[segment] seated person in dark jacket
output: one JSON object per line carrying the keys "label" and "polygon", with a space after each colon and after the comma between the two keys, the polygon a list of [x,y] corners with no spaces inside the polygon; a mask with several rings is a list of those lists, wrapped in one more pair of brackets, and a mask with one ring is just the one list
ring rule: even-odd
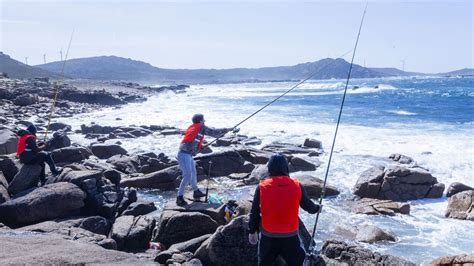
{"label": "seated person in dark jacket", "polygon": [[46,144],[40,143],[38,146],[36,135],[37,130],[34,124],[28,126],[27,130],[21,130],[17,133],[21,136],[18,142],[17,152],[17,156],[22,164],[37,164],[42,167],[42,171],[40,177],[41,182],[43,185],[46,181],[45,168],[45,161],[49,166],[50,170],[54,176],[60,174],[61,170],[56,167],[50,152],[42,151],[46,148]]}
{"label": "seated person in dark jacket", "polygon": [[[321,206],[313,203],[306,193],[305,189],[300,185],[298,181],[289,177],[289,171],[287,159],[282,155],[273,155],[268,162],[269,178],[262,180],[256,188],[249,220],[249,242],[254,245],[258,243],[258,265],[274,265],[276,259],[279,255],[285,260],[288,265],[302,265],[306,254],[298,234],[299,220],[298,212],[300,206],[306,211],[313,214],[321,210]],[[260,232],[260,241],[258,232]]]}

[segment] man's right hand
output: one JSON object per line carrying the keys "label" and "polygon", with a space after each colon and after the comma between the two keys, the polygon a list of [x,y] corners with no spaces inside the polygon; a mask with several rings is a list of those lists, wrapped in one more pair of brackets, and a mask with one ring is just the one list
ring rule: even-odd
{"label": "man's right hand", "polygon": [[248,235],[249,241],[250,244],[252,245],[256,245],[258,243],[258,239],[259,237],[258,232],[254,232],[256,233],[250,234]]}

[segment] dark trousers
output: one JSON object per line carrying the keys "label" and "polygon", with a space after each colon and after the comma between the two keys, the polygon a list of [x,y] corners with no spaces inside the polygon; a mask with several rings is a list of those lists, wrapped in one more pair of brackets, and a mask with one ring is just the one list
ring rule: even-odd
{"label": "dark trousers", "polygon": [[290,237],[282,238],[267,237],[262,234],[259,242],[258,251],[258,265],[261,266],[274,265],[275,262],[279,254],[286,262],[288,266],[302,266],[305,258],[305,252],[302,244],[298,235]]}
{"label": "dark trousers", "polygon": [[56,171],[56,167],[53,159],[51,155],[51,153],[43,151],[42,151],[30,156],[32,157],[27,159],[30,159],[23,162],[26,164],[37,164],[41,166],[42,167],[42,171],[40,177],[41,182],[43,183],[46,181],[45,168],[45,162],[47,163],[50,169],[53,173]]}

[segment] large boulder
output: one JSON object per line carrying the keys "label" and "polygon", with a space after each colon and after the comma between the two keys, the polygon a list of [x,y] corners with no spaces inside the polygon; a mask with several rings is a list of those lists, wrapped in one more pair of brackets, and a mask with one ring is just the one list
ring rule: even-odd
{"label": "large boulder", "polygon": [[319,140],[306,138],[303,144],[303,147],[311,148],[322,149],[322,142],[320,141]]}
{"label": "large boulder", "polygon": [[402,258],[389,255],[384,255],[359,246],[336,240],[327,240],[324,244],[321,251],[321,256],[324,261],[325,265],[395,265],[417,265],[414,263],[406,260]]}
{"label": "large boulder", "polygon": [[240,147],[240,148],[236,150],[245,160],[254,164],[266,164],[269,160],[271,156],[273,153],[256,149],[247,147]]}
{"label": "large boulder", "polygon": [[154,235],[154,240],[163,244],[168,247],[174,244],[183,242],[198,237],[215,232],[218,227],[218,223],[208,215],[198,212],[164,211],[161,216],[159,224]]}
{"label": "large boulder", "polygon": [[31,165],[23,165],[19,172],[15,176],[8,186],[8,190],[10,194],[14,195],[26,190],[37,186],[39,181],[42,170],[42,166],[35,164]]}
{"label": "large boulder", "polygon": [[71,129],[73,128],[69,125],[65,123],[59,122],[52,122],[49,126],[49,130],[54,131],[63,131],[65,132],[73,130]]}
{"label": "large boulder", "polygon": [[438,258],[430,262],[429,265],[434,266],[450,265],[463,266],[470,266],[474,265],[474,253],[469,253],[471,254],[463,254],[451,256],[446,256]]}
{"label": "large boulder", "polygon": [[90,150],[84,147],[80,146],[69,146],[71,147],[67,147],[55,150],[52,152],[52,156],[55,162],[60,164],[63,163],[67,163],[80,162],[90,157],[92,154]]}
{"label": "large boulder", "polygon": [[49,140],[49,145],[47,146],[47,150],[50,151],[67,147],[71,146],[71,141],[67,134],[65,133],[61,130],[60,130],[53,133],[53,138]]}
{"label": "large boulder", "polygon": [[204,241],[208,239],[211,235],[212,234],[207,234],[202,236],[180,243],[174,244],[171,246],[166,250],[161,252],[156,256],[155,261],[161,264],[166,264],[168,260],[172,259],[173,255],[182,253],[186,252],[190,252],[192,254],[201,246]]}
{"label": "large boulder", "polygon": [[[318,161],[315,163],[311,162],[307,159],[301,157],[293,156],[289,156],[287,157],[289,164],[289,168],[290,172],[307,171],[312,171],[316,170],[316,168],[320,166],[320,162]],[[316,160],[318,159],[314,159],[312,160]]]}
{"label": "large boulder", "polygon": [[[318,199],[321,195],[324,182],[320,179],[319,178],[308,175],[303,175],[295,177],[305,189],[309,197],[316,199]],[[328,184],[326,184],[325,195],[325,197],[334,196],[338,195],[340,193],[336,187]]]}
{"label": "large boulder", "polygon": [[117,144],[95,144],[90,147],[90,148],[93,154],[99,158],[102,159],[107,159],[115,155],[126,155],[127,151],[119,145]]}
{"label": "large boulder", "polygon": [[241,155],[237,151],[233,150],[227,150],[225,151],[214,152],[209,154],[201,155],[195,157],[196,164],[204,169],[206,174],[209,172],[210,160],[212,163],[210,175],[213,177],[226,176],[235,173],[239,172],[245,161]]}
{"label": "large boulder", "polygon": [[87,196],[80,188],[73,184],[64,182],[61,182],[37,188],[26,194],[6,202],[0,205],[0,221],[7,225],[15,227],[24,224],[29,224],[33,223],[65,216],[80,211],[78,210],[84,206],[84,200]]}
{"label": "large boulder", "polygon": [[18,136],[12,131],[6,128],[0,128],[0,155],[3,154],[8,154],[16,152],[18,140]]}
{"label": "large boulder", "polygon": [[474,190],[474,188],[464,184],[457,182],[453,182],[455,183],[450,184],[447,190],[447,192],[446,196],[449,197],[450,197],[458,193],[469,190]]}
{"label": "large boulder", "polygon": [[294,144],[286,143],[281,143],[277,142],[264,146],[261,150],[266,151],[276,154],[275,153],[287,155],[300,154],[308,154],[312,152],[313,150],[307,148],[303,148],[298,146]]}
{"label": "large boulder", "polygon": [[252,185],[257,184],[262,180],[269,177],[269,174],[267,165],[257,165],[250,174],[250,176],[244,180],[244,183],[247,185]]}
{"label": "large boulder", "polygon": [[111,238],[117,242],[117,246],[119,250],[143,250],[148,248],[149,242],[151,238],[151,234],[154,226],[155,226],[155,221],[144,216],[140,216],[136,217],[127,215],[128,216],[121,216],[117,218],[112,228],[111,233]]}
{"label": "large boulder", "polygon": [[389,200],[382,200],[366,198],[362,198],[364,199],[357,200],[353,202],[351,207],[353,212],[361,214],[374,215],[387,215],[392,216],[398,213],[403,214],[410,214],[410,205],[407,203],[402,203],[396,202]]}
{"label": "large boulder", "polygon": [[179,185],[179,181],[178,177],[182,174],[178,166],[173,166],[168,168],[155,172],[147,174],[142,176],[124,179],[121,180],[120,185],[123,187],[148,188],[153,188],[167,190],[173,190]]}
{"label": "large boulder", "polygon": [[391,168],[386,168],[382,166],[378,166],[369,169],[361,174],[353,190],[353,193],[358,196],[364,198],[369,198],[386,199],[396,201],[405,201],[426,198],[440,198],[443,194],[444,188],[444,184],[438,182],[436,178],[432,176],[429,172],[421,168],[409,168],[398,166]]}
{"label": "large boulder", "polygon": [[37,103],[38,99],[34,95],[30,94],[21,94],[13,99],[13,103],[16,105],[23,106],[29,106],[34,104]]}
{"label": "large boulder", "polygon": [[400,154],[391,154],[388,158],[394,161],[399,163],[400,164],[410,164],[414,162],[414,160],[410,157]]}
{"label": "large boulder", "polygon": [[141,260],[133,254],[105,249],[96,245],[76,241],[66,240],[61,236],[54,234],[26,234],[19,232],[12,231],[10,234],[0,234],[0,264],[5,265],[24,265],[33,263],[36,264],[75,265],[98,264],[119,264],[142,265],[148,263]]}
{"label": "large boulder", "polygon": [[9,155],[0,155],[0,171],[2,171],[5,177],[8,182],[11,182],[22,166],[20,162],[16,159],[15,154],[11,154]]}
{"label": "large boulder", "polygon": [[466,220],[470,220],[474,221],[474,190],[468,190],[456,194],[449,198],[447,210],[445,216],[451,218]]}

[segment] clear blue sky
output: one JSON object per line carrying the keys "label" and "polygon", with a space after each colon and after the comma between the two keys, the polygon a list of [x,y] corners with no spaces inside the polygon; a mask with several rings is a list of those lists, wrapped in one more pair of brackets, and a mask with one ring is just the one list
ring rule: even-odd
{"label": "clear blue sky", "polygon": [[[59,60],[61,46],[65,52],[71,31],[76,28],[69,58],[88,57],[102,55],[115,55],[148,62],[155,66],[167,68],[219,68],[291,65],[341,55],[352,48],[365,2],[359,1],[292,1],[280,2],[262,1],[258,2],[242,1],[181,1],[175,2],[151,1],[43,1],[1,0],[1,11],[0,46],[2,51],[21,61],[28,57],[28,64],[42,64],[44,53],[48,62]],[[405,59],[405,71],[442,72],[474,66],[473,0],[457,1],[441,1],[370,1],[356,59],[357,64],[375,67],[402,67],[401,60]]]}

